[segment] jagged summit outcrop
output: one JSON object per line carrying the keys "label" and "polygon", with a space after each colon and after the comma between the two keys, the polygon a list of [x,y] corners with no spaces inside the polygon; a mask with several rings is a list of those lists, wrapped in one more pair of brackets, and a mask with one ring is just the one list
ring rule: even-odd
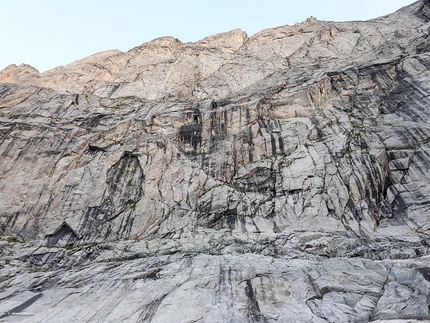
{"label": "jagged summit outcrop", "polygon": [[[325,69],[336,68],[342,63],[344,68],[349,65],[376,62],[380,60],[388,60],[411,51],[420,40],[410,38],[413,28],[421,28],[421,20],[417,16],[427,17],[425,9],[420,11],[417,3],[403,10],[384,17],[366,22],[339,23],[319,21],[314,18],[295,25],[268,29],[254,35],[250,39],[241,29],[208,37],[195,43],[181,43],[178,39],[171,37],[161,37],[124,53],[117,51],[109,51],[96,54],[68,65],[42,73],[35,79],[33,75],[19,77],[20,83],[28,78],[31,84],[54,89],[63,93],[80,92],[106,97],[136,96],[149,100],[194,101],[224,98],[244,89],[280,70],[302,66],[311,67],[317,64]],[[215,79],[219,85],[214,87]]]}
{"label": "jagged summit outcrop", "polygon": [[430,2],[419,1],[392,14],[364,22],[325,22],[311,18],[302,23],[265,30],[249,37],[241,29],[213,36],[194,43],[183,43],[172,37],[161,37],[125,52],[106,51],[42,73],[26,65],[11,66],[0,72],[0,290],[0,319],[10,323],[15,319],[10,313],[27,309],[35,314],[22,322],[109,322],[389,322],[411,322],[429,320],[430,194],[430,47],[429,42]]}
{"label": "jagged summit outcrop", "polygon": [[39,76],[39,71],[33,67],[27,64],[22,64],[18,66],[14,64],[8,66],[4,69],[0,71],[0,82],[7,82],[11,83],[15,82],[19,82],[23,80],[30,80],[35,78]]}

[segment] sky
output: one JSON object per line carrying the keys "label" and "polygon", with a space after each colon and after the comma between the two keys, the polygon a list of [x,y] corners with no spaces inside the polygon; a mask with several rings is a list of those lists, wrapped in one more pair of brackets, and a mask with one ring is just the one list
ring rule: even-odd
{"label": "sky", "polygon": [[239,28],[246,31],[249,37],[261,30],[303,21],[312,15],[320,20],[335,21],[366,20],[388,14],[416,1],[413,0],[281,0],[93,0],[0,0],[0,70],[11,64],[27,63],[42,72],[55,67],[64,65],[101,51],[116,49],[126,51],[158,37],[173,36],[184,42],[194,42],[211,35]]}

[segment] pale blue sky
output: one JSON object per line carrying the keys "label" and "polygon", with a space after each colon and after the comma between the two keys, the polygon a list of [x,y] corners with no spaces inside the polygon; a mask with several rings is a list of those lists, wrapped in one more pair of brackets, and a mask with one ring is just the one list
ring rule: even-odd
{"label": "pale blue sky", "polygon": [[161,36],[173,36],[184,42],[193,42],[210,35],[239,28],[245,31],[251,36],[260,30],[303,21],[311,15],[321,20],[339,21],[356,20],[366,20],[390,13],[416,1],[407,0],[275,0],[117,0],[0,0],[0,28],[1,32],[0,55],[0,70],[10,64],[27,63],[42,71],[59,66],[104,50],[117,49],[124,51]]}

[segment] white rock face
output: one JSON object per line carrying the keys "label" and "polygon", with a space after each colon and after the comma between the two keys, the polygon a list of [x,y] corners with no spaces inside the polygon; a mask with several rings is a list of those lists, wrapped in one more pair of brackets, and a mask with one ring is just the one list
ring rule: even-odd
{"label": "white rock face", "polygon": [[430,152],[430,47],[428,38],[430,23],[430,2],[419,1],[392,14],[366,22],[333,23],[309,19],[303,23],[265,30],[249,38],[241,29],[212,36],[195,43],[183,43],[172,37],[162,37],[126,52],[108,51],[41,73],[27,65],[11,66],[0,72],[0,310],[1,322],[407,322],[430,320],[429,306]]}

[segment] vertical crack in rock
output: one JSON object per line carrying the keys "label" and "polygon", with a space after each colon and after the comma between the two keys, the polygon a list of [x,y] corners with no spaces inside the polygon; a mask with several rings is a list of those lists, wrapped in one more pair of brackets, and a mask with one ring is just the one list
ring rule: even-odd
{"label": "vertical crack in rock", "polygon": [[[228,270],[224,268],[222,263],[220,263],[219,268],[218,280],[215,288],[213,294],[213,305],[218,306],[222,305],[227,307],[227,309],[229,312],[233,310],[234,304],[234,300],[233,302],[234,297],[232,287],[232,269],[229,265]],[[225,258],[220,261],[225,262]],[[226,317],[223,318],[226,319]]]}
{"label": "vertical crack in rock", "polygon": [[267,319],[261,312],[258,301],[257,301],[255,293],[250,279],[246,280],[246,285],[244,290],[247,298],[247,306],[245,315],[249,323],[268,323]]}

